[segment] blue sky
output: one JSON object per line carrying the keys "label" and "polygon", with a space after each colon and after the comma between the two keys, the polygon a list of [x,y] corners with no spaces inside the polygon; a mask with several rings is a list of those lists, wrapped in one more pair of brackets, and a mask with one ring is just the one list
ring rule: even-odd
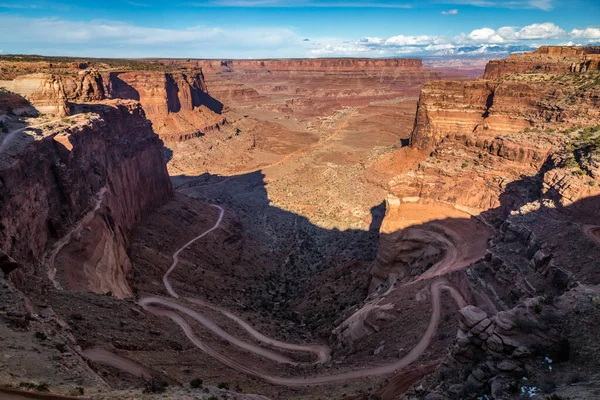
{"label": "blue sky", "polygon": [[423,1],[357,0],[201,0],[114,0],[104,1],[82,0],[22,0],[14,1],[0,0],[0,50],[4,53],[109,57],[262,58],[279,57],[335,57],[340,56],[383,57],[421,56],[483,51],[491,48],[512,50],[524,46],[538,46],[544,44],[583,44],[600,42],[600,0],[437,0]]}

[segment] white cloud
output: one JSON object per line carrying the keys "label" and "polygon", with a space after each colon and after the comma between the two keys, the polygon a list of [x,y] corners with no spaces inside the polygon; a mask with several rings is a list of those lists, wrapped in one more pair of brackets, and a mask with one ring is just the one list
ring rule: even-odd
{"label": "white cloud", "polygon": [[572,35],[570,36],[574,38],[591,39],[600,39],[600,28],[596,28],[588,27],[589,28],[581,29],[573,29],[570,34]]}
{"label": "white cloud", "polygon": [[433,42],[438,38],[425,35],[417,36],[411,36],[397,35],[387,39],[384,44],[387,46],[396,46],[419,45],[426,45]]}
{"label": "white cloud", "polygon": [[403,46],[395,49],[395,54],[405,55],[418,53],[423,50],[422,49],[421,47],[411,46]]}
{"label": "white cloud", "polygon": [[517,39],[517,37],[516,28],[512,27],[502,27],[497,30],[497,34],[507,41],[513,41]]}
{"label": "white cloud", "polygon": [[[42,43],[53,42],[73,43],[106,42],[110,44],[152,45],[175,44],[193,44],[211,42],[221,42],[226,45],[238,40],[246,44],[266,46],[273,46],[284,45],[301,40],[295,32],[288,28],[270,28],[224,29],[219,27],[201,26],[178,29],[153,28],[133,25],[117,21],[106,21],[96,20],[88,22],[80,22],[70,21],[53,18],[43,18],[35,19],[4,16],[0,15],[0,36],[6,42],[18,43],[36,41]],[[20,35],[13,35],[18,31]]]}
{"label": "white cloud", "polygon": [[454,37],[454,42],[458,44],[467,44],[500,43],[504,43],[505,41],[503,37],[499,35],[496,31],[490,28],[483,28],[477,29],[468,34],[463,33],[458,36]]}
{"label": "white cloud", "polygon": [[547,11],[551,10],[553,7],[553,1],[551,0],[530,0],[528,2],[531,7],[541,9]]}
{"label": "white cloud", "polygon": [[458,14],[458,10],[456,9],[452,9],[447,11],[442,11],[442,14],[445,15],[456,15]]}
{"label": "white cloud", "polygon": [[38,8],[38,6],[34,4],[30,4],[16,3],[17,4],[9,3],[0,3],[0,8],[20,9],[33,9]]}
{"label": "white cloud", "polygon": [[4,15],[0,14],[0,35],[5,50],[16,53],[26,44],[30,51],[50,55],[63,55],[109,57],[245,57],[249,54],[259,54],[263,57],[291,57],[306,53],[309,46],[292,28],[263,27],[251,28],[225,28],[217,26],[199,26],[177,29],[169,29],[139,26],[117,21],[70,21],[54,18],[27,18]]}
{"label": "white cloud", "polygon": [[476,42],[485,43],[500,43],[504,42],[504,38],[498,34],[497,34],[495,30],[488,28],[483,28],[474,30],[468,35],[470,39]]}
{"label": "white cloud", "polygon": [[502,27],[497,30],[489,28],[482,28],[474,30],[468,34],[463,33],[454,38],[454,41],[459,44],[490,44],[513,43],[520,41],[539,39],[557,39],[568,35],[563,29],[550,22],[544,23],[537,23],[526,26],[519,29],[515,27]]}
{"label": "white cloud", "polygon": [[559,38],[565,36],[566,32],[562,29],[554,24],[549,22],[544,23],[538,23],[530,25],[523,27],[517,34],[518,39],[552,39]]}
{"label": "white cloud", "polygon": [[468,5],[480,7],[495,7],[500,8],[523,9],[540,9],[546,11],[551,10],[554,6],[554,0],[439,0],[440,3],[457,4]]}
{"label": "white cloud", "polygon": [[[391,2],[384,0],[376,0],[364,1],[354,0],[338,1],[332,0],[328,1],[312,0],[213,0],[201,2],[198,1],[187,4],[200,7],[222,6],[239,7],[368,7],[391,8],[411,8],[419,6],[419,2],[412,0],[406,0],[403,2]],[[554,0],[434,0],[433,3],[455,5],[468,5],[480,7],[492,7],[518,9],[532,9],[551,10],[553,7]],[[455,10],[450,10],[449,14],[456,14]]]}
{"label": "white cloud", "polygon": [[377,37],[366,37],[361,39],[357,42],[367,45],[381,45],[385,43],[385,39]]}
{"label": "white cloud", "polygon": [[536,23],[523,27],[505,26],[495,30],[489,27],[482,27],[452,38],[432,35],[397,35],[386,38],[371,36],[355,39],[335,37],[317,37],[307,41],[293,29],[285,27],[244,28],[213,26],[199,26],[170,29],[140,26],[118,21],[71,21],[55,18],[26,18],[0,14],[0,36],[4,52],[17,53],[26,47],[29,52],[40,54],[109,57],[150,57],[243,58],[255,55],[262,58],[277,57],[327,56],[351,56],[374,57],[412,54],[416,55],[441,54],[472,54],[480,48],[483,53],[522,51],[540,44],[550,44],[570,40],[574,45],[600,40],[600,28],[592,27],[574,29],[568,33],[552,22]]}
{"label": "white cloud", "polygon": [[304,0],[211,0],[213,1],[197,2],[199,1],[187,3],[186,5],[197,7],[279,7],[283,8],[288,7],[309,7],[313,8],[322,7],[343,7],[370,8],[399,8],[404,9],[413,8],[412,2],[402,3],[390,3],[384,0],[358,1],[359,0],[338,2],[334,1]]}
{"label": "white cloud", "polygon": [[313,56],[324,56],[344,54],[345,55],[354,55],[362,53],[366,53],[371,51],[371,49],[367,47],[352,45],[353,44],[335,46],[330,44],[323,46],[323,47],[311,49],[310,52]]}

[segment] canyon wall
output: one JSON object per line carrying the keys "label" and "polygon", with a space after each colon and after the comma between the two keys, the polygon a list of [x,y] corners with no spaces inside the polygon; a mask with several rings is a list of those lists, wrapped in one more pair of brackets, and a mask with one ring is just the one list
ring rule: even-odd
{"label": "canyon wall", "polygon": [[226,122],[224,117],[220,115],[224,105],[208,94],[202,71],[198,69],[182,72],[142,71],[112,72],[100,72],[87,70],[61,76],[43,73],[20,76],[13,80],[0,81],[0,86],[25,97],[40,112],[62,116],[70,115],[70,101],[75,103],[97,101],[105,99],[125,99],[139,101],[142,105],[148,119],[152,121],[155,132],[165,141],[179,141],[202,135],[207,132],[218,129]]}
{"label": "canyon wall", "polygon": [[408,58],[381,59],[355,58],[317,58],[313,59],[276,59],[254,60],[168,60],[160,60],[160,62],[166,65],[184,65],[192,67],[201,67],[205,73],[232,71],[307,71],[334,72],[354,70],[359,71],[375,71],[379,72],[392,69],[405,70],[418,70],[422,69],[422,60],[416,58],[412,59]]}
{"label": "canyon wall", "polygon": [[52,114],[60,116],[64,116],[69,115],[69,108],[63,80],[59,75],[38,73],[18,77],[13,80],[6,80],[0,81],[0,86],[10,91],[18,94],[22,96],[30,102],[35,105],[36,110],[42,113]]}
{"label": "canyon wall", "polygon": [[500,60],[492,60],[487,64],[484,75],[484,79],[495,79],[510,74],[537,73],[547,73],[558,74],[570,72],[583,72],[600,70],[600,47],[569,47],[543,46],[533,52],[518,54],[512,54],[509,58]]}
{"label": "canyon wall", "polygon": [[[421,93],[409,148],[401,149],[399,157],[419,159],[414,167],[399,170],[388,182],[390,194],[396,201],[388,204],[381,230],[379,255],[373,268],[374,283],[378,284],[393,275],[404,277],[419,272],[414,260],[431,258],[414,235],[425,237],[424,242],[433,243],[430,236],[439,234],[439,229],[428,221],[435,218],[448,220],[452,213],[437,210],[443,206],[462,212],[463,225],[469,226],[471,216],[485,213],[489,221],[501,221],[527,203],[542,198],[553,207],[564,207],[600,192],[597,185],[599,162],[594,137],[600,117],[600,89],[597,72],[575,73],[568,70],[563,74],[518,74],[496,79],[489,79],[467,82],[437,81],[426,83]],[[443,243],[461,243],[460,239],[447,236]],[[414,207],[425,207],[417,216],[411,214]],[[559,50],[549,49],[548,54],[563,53]]]}
{"label": "canyon wall", "polygon": [[[104,103],[81,105],[83,114],[74,117],[70,126],[44,131],[44,135],[36,140],[13,143],[2,156],[0,166],[0,248],[23,266],[26,274],[47,275],[58,286],[101,293],[109,292],[118,297],[128,297],[132,294],[125,278],[131,268],[127,250],[129,235],[134,225],[152,210],[168,201],[172,194],[171,184],[163,161],[161,140],[156,136],[139,103],[128,101],[108,101]],[[27,278],[17,273],[16,280]]]}
{"label": "canyon wall", "polygon": [[600,89],[596,84],[561,85],[560,80],[549,78],[538,80],[528,80],[524,78],[515,78],[515,80],[480,80],[468,83],[441,81],[427,83],[421,92],[414,129],[411,138],[411,147],[430,152],[446,137],[454,135],[467,135],[472,137],[492,138],[498,135],[515,134],[537,126],[550,126],[554,123],[576,124],[597,118],[600,114]]}
{"label": "canyon wall", "polygon": [[203,74],[201,70],[187,72],[169,73],[150,71],[113,72],[103,74],[107,96],[111,98],[119,98],[137,100],[142,104],[148,118],[152,121],[155,132],[165,141],[178,141],[201,135],[209,131],[217,129],[226,122],[221,115],[223,104],[211,97],[208,93]]}

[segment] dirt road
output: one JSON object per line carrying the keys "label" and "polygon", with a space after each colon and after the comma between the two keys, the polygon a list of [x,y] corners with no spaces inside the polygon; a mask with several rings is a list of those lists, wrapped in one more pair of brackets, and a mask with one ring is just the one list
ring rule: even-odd
{"label": "dirt road", "polygon": [[164,284],[167,291],[171,296],[175,298],[179,298],[179,296],[172,287],[168,279],[169,276],[179,263],[179,255],[182,251],[186,249],[192,244],[205,236],[219,227],[222,221],[224,214],[224,209],[217,205],[211,205],[216,208],[219,209],[220,213],[217,221],[214,226],[200,235],[191,240],[175,252],[172,257],[173,261],[170,267],[163,277],[162,279]]}
{"label": "dirt road", "polygon": [[[433,310],[427,329],[417,344],[406,356],[394,363],[377,367],[344,372],[337,374],[300,378],[290,378],[268,375],[246,365],[242,364],[215,350],[205,343],[194,334],[193,330],[185,320],[175,312],[157,309],[149,309],[153,314],[167,317],[180,326],[184,333],[193,344],[224,364],[238,371],[261,379],[274,384],[293,387],[300,386],[324,384],[380,375],[389,374],[406,367],[419,358],[427,348],[435,335],[439,324],[441,309],[441,290],[448,290],[460,308],[466,306],[466,302],[455,288],[449,285],[447,281],[441,279],[436,281],[430,286],[431,291]],[[194,312],[181,306],[163,300],[160,304],[170,306],[191,316],[195,319]]]}
{"label": "dirt road", "polygon": [[584,225],[582,228],[585,234],[593,240],[597,242],[598,243],[600,243],[600,226],[588,225]]}
{"label": "dirt road", "polygon": [[[289,378],[270,375],[241,363],[214,349],[204,342],[194,334],[193,329],[182,316],[172,310],[176,310],[197,321],[216,335],[240,348],[276,362],[297,365],[297,363],[286,356],[234,337],[202,314],[183,305],[179,301],[153,296],[142,297],[138,302],[144,309],[153,314],[169,318],[180,327],[188,339],[198,348],[228,366],[242,373],[253,376],[274,384],[289,386],[300,386],[324,384],[392,373],[406,367],[418,359],[427,348],[435,335],[440,321],[441,307],[440,300],[442,290],[448,290],[460,309],[467,305],[461,294],[444,279],[436,279],[430,287],[432,306],[432,313],[426,330],[419,341],[406,356],[396,362],[376,367],[344,372],[336,374],[297,378]],[[289,350],[310,352],[317,355],[317,363],[323,363],[330,360],[330,348],[322,345],[301,345],[282,342],[268,337],[257,331],[236,315],[219,307],[211,305],[200,299],[186,298],[187,302],[211,308],[223,314],[234,321],[256,339],[271,346]],[[225,212],[221,206],[212,205],[220,210],[219,216],[214,226],[185,244],[173,254],[173,262],[163,277],[163,282],[168,293],[175,299],[179,299],[179,294],[171,287],[168,277],[178,265],[180,253],[194,243],[220,227]],[[106,351],[88,351],[85,355],[91,360],[105,363],[142,377],[144,372],[139,365],[133,365],[129,362],[124,362],[122,358]],[[450,257],[446,262],[451,263],[456,257]]]}

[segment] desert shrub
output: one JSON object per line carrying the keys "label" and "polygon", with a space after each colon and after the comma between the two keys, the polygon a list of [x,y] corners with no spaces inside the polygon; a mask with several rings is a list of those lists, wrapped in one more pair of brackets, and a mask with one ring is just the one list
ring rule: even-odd
{"label": "desert shrub", "polygon": [[220,389],[230,390],[229,389],[230,387],[229,383],[225,382],[221,382],[216,386]]}
{"label": "desert shrub", "polygon": [[49,384],[45,383],[36,384],[28,382],[20,382],[19,387],[21,388],[32,389],[36,390],[40,392],[49,392]]}
{"label": "desert shrub", "polygon": [[468,162],[464,162],[461,164],[461,168],[465,168],[468,167],[469,163],[468,165]]}
{"label": "desert shrub", "polygon": [[8,128],[5,126],[1,128],[3,133],[8,133]]}
{"label": "desert shrub", "polygon": [[567,382],[569,385],[581,382],[583,381],[583,378],[579,372],[574,372],[569,375],[567,379]]}
{"label": "desert shrub", "polygon": [[521,391],[521,386],[520,382],[512,381],[508,386],[508,392],[513,395],[519,394]]}
{"label": "desert shrub", "polygon": [[590,186],[594,187],[595,185],[596,187],[596,182],[594,181],[589,181],[587,184]]}
{"label": "desert shrub", "polygon": [[546,400],[569,400],[569,398],[561,396],[554,394],[550,396],[548,396],[546,398]]}
{"label": "desert shrub", "polygon": [[29,382],[20,382],[19,387],[22,388],[31,389],[35,389],[37,385],[34,384]]}
{"label": "desert shrub", "polygon": [[77,387],[71,390],[71,395],[76,396],[83,396],[85,393],[85,391],[83,387]]}
{"label": "desert shrub", "polygon": [[439,368],[438,367],[437,376],[438,381],[443,382],[447,380],[449,380],[457,376],[457,371],[448,367],[444,366],[443,366]]}
{"label": "desert shrub", "polygon": [[565,168],[571,169],[575,168],[579,168],[579,164],[578,163],[574,157],[570,157],[566,159],[564,163]]}
{"label": "desert shrub", "polygon": [[168,385],[168,383],[154,377],[144,383],[144,388],[143,393],[163,393],[165,392]]}
{"label": "desert shrub", "polygon": [[539,387],[542,392],[545,393],[550,393],[552,392],[556,389],[556,385],[553,379],[549,378],[546,378],[539,383]]}
{"label": "desert shrub", "polygon": [[195,378],[190,381],[190,386],[193,388],[201,388],[203,384],[203,380],[199,378]]}
{"label": "desert shrub", "polygon": [[541,304],[536,303],[533,307],[533,311],[538,314],[541,313],[542,309],[543,308],[539,305]]}
{"label": "desert shrub", "polygon": [[532,332],[534,327],[534,323],[531,321],[518,318],[518,319],[515,320],[515,325],[517,329],[525,333],[530,333]]}
{"label": "desert shrub", "polygon": [[559,344],[558,358],[556,359],[559,361],[568,361],[570,358],[571,348],[569,340],[564,337],[560,339]]}
{"label": "desert shrub", "polygon": [[553,305],[554,303],[554,296],[550,295],[545,295],[547,296],[542,297],[540,301],[542,303],[546,305]]}
{"label": "desert shrub", "polygon": [[566,337],[562,337],[555,343],[550,350],[550,357],[556,362],[565,362],[570,360],[571,352],[571,346],[569,341]]}

